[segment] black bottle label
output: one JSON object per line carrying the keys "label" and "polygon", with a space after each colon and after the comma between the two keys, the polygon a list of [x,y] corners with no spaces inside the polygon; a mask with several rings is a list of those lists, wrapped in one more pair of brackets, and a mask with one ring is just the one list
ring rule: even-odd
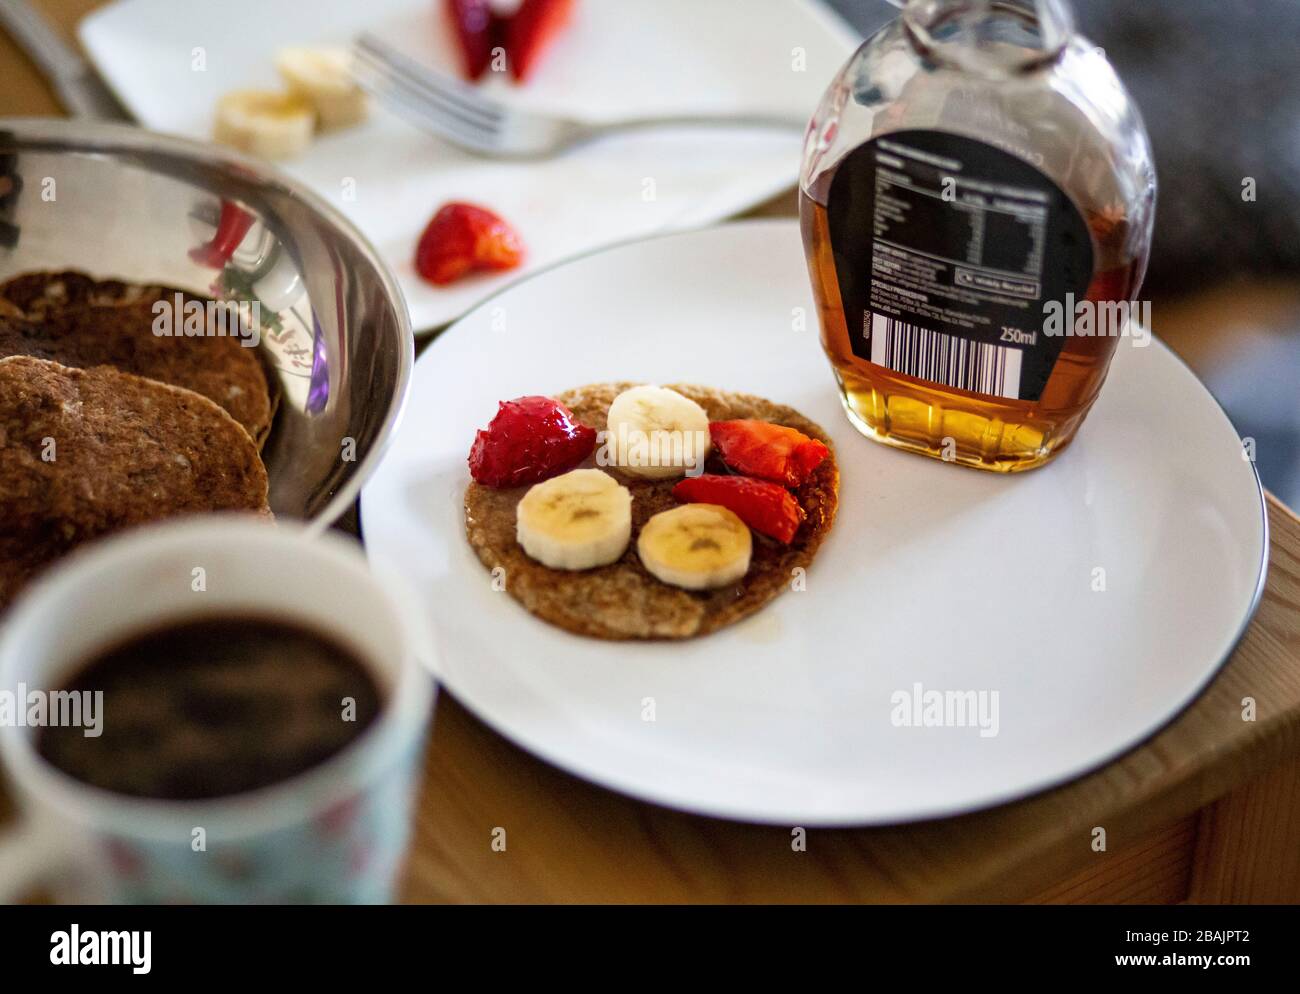
{"label": "black bottle label", "polygon": [[862,359],[921,380],[982,395],[1033,402],[1040,398],[1064,343],[1058,321],[1043,329],[1053,302],[1072,317],[1074,301],[1083,300],[1093,273],[1093,247],[1088,227],[1074,204],[1053,182],[1027,162],[988,144],[944,132],[911,130],[884,134],[853,150],[837,168],[828,196],[829,235],[853,352]]}

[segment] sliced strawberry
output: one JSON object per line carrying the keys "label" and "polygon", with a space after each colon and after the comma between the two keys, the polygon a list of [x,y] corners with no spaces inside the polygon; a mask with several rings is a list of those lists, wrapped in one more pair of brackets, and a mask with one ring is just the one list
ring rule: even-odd
{"label": "sliced strawberry", "polygon": [[726,464],[740,472],[789,487],[796,487],[804,483],[830,452],[826,445],[794,429],[758,420],[734,420],[710,423],[711,440]]}
{"label": "sliced strawberry", "polygon": [[535,483],[573,468],[591,453],[596,444],[596,431],[576,421],[571,411],[558,401],[542,396],[527,396],[500,403],[498,411],[486,430],[477,431],[468,459],[471,475],[476,482],[493,487],[512,487]]}
{"label": "sliced strawberry", "polygon": [[493,43],[494,19],[488,0],[443,0],[444,7],[460,49],[464,74],[468,80],[477,80],[486,70],[490,62]]}
{"label": "sliced strawberry", "polygon": [[256,219],[253,215],[231,200],[222,200],[216,231],[210,241],[189,251],[189,257],[198,264],[216,269],[223,269],[237,250]]}
{"label": "sliced strawberry", "polygon": [[522,82],[531,75],[543,51],[569,20],[575,0],[524,0],[517,11],[507,22],[505,28],[505,46],[510,69],[515,79]]}
{"label": "sliced strawberry", "polygon": [[446,285],[476,270],[503,270],[513,268],[522,260],[524,251],[519,235],[502,219],[487,209],[471,204],[454,202],[444,205],[429,222],[418,243],[415,260],[415,267],[420,276],[434,284]]}
{"label": "sliced strawberry", "polygon": [[698,477],[684,479],[673,488],[673,496],[682,502],[716,504],[733,511],[752,529],[787,544],[792,540],[806,514],[791,494],[782,486],[749,477],[705,474]]}

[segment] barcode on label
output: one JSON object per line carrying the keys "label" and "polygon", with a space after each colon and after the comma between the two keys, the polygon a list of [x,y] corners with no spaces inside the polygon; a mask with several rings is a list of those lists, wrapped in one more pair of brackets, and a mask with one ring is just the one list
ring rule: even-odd
{"label": "barcode on label", "polygon": [[896,320],[880,314],[871,314],[871,362],[901,373],[939,384],[979,393],[1013,399],[1019,399],[1022,352],[1017,349],[968,340]]}

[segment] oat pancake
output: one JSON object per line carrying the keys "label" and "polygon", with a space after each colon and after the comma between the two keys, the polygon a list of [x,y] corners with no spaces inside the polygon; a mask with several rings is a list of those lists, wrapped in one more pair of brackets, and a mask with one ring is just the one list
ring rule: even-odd
{"label": "oat pancake", "polygon": [[36,574],[46,563],[60,555],[68,547],[56,540],[30,542],[8,537],[0,536],[0,619],[3,619],[4,609],[26,582]]}
{"label": "oat pancake", "polygon": [[99,305],[112,305],[139,302],[153,303],[164,295],[170,296],[176,289],[160,285],[131,283],[114,279],[97,279],[77,270],[60,271],[36,271],[16,275],[0,283],[0,310],[6,302],[28,316],[40,316],[60,309]]}
{"label": "oat pancake", "polygon": [[[68,367],[87,368],[104,365],[194,391],[220,404],[261,445],[269,431],[273,410],[271,390],[256,349],[243,347],[236,338],[227,336],[166,337],[153,334],[155,299],[141,298],[115,303],[90,303],[47,309],[37,314],[17,317],[0,310],[0,357],[18,355],[52,360]],[[187,294],[185,299],[207,300]]]}
{"label": "oat pancake", "polygon": [[266,472],[250,435],[215,403],[193,392],[105,367],[81,370],[28,356],[0,359],[0,605],[6,602],[26,578],[77,544],[115,530],[184,513],[230,510],[268,514]]}
{"label": "oat pancake", "polygon": [[[637,534],[651,515],[681,505],[670,494],[677,480],[651,481],[602,467],[632,492],[632,538],[622,558],[609,566],[578,572],[552,570],[529,558],[516,541],[515,507],[529,488],[492,489],[471,481],[464,497],[467,539],[486,568],[504,567],[506,590],[536,616],[574,633],[608,639],[679,639],[708,634],[751,614],[790,586],[797,567],[807,568],[833,522],[837,504],[838,470],[833,450],[803,486],[792,492],[808,516],[788,547],[755,532],[750,570],[739,583],[713,591],[691,592],[661,583],[643,568],[636,554]],[[824,430],[792,409],[760,398],[698,386],[667,384],[702,406],[711,420],[758,419],[794,428],[832,447]],[[585,425],[604,431],[609,404],[634,382],[586,386],[555,395]],[[721,471],[713,456],[707,471]]]}

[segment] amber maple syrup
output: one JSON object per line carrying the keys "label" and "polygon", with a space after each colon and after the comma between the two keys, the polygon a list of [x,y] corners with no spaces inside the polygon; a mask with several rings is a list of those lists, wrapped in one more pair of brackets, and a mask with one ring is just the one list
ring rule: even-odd
{"label": "amber maple syrup", "polygon": [[823,340],[849,420],[864,434],[881,442],[965,465],[1010,473],[1047,463],[1072,440],[1097,397],[1126,328],[1109,328],[1082,335],[1046,322],[1052,302],[1131,302],[1138,294],[1149,250],[1154,194],[1150,149],[1140,119],[1101,52],[1074,34],[1062,0],[911,0],[901,18],[867,41],[832,84],[809,130],[801,182],[799,214]]}

